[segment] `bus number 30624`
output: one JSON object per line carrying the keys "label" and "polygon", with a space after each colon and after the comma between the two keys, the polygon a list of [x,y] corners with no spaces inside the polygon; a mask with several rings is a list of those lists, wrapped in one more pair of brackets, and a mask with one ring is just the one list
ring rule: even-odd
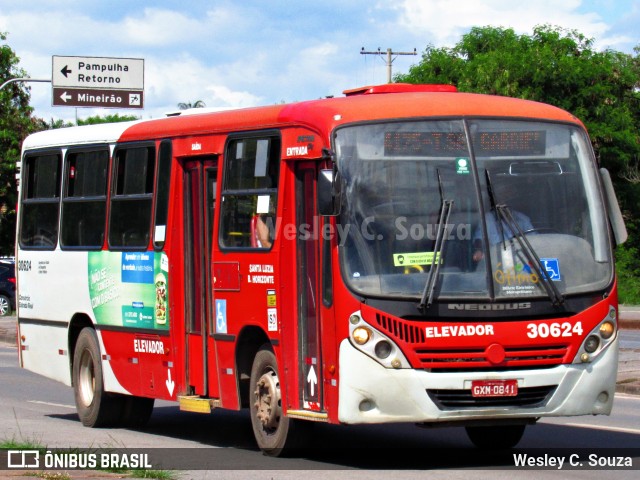
{"label": "bus number 30624", "polygon": [[574,335],[582,336],[583,329],[580,321],[573,324],[569,322],[564,322],[562,323],[553,323],[549,324],[545,323],[538,323],[540,324],[531,323],[526,326],[528,330],[527,335],[530,338],[564,337],[570,337]]}

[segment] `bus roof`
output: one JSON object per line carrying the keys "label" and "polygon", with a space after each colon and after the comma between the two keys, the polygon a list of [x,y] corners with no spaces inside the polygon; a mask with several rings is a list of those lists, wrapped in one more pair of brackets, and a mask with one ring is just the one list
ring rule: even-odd
{"label": "bus roof", "polygon": [[52,147],[58,147],[61,145],[82,145],[106,143],[114,143],[118,141],[125,130],[141,120],[136,120],[138,121],[110,123],[73,127],[68,127],[42,131],[31,135],[26,138],[23,144],[23,150],[38,149],[44,149]]}
{"label": "bus roof", "polygon": [[455,92],[455,88],[426,90],[424,85],[417,85],[415,91],[405,84],[395,84],[382,87],[366,87],[346,91],[347,96],[314,100],[295,103],[197,114],[181,115],[159,119],[58,129],[38,133],[26,138],[24,149],[43,148],[55,145],[69,145],[144,140],[283,127],[289,125],[304,126],[327,136],[334,128],[342,124],[390,119],[442,117],[500,117],[542,119],[582,124],[576,117],[561,109],[550,105],[526,100],[497,96]]}
{"label": "bus roof", "polygon": [[466,93],[442,92],[422,92],[403,91],[396,93],[350,94],[344,97],[330,98],[287,104],[185,116],[179,116],[138,123],[125,131],[121,139],[127,141],[233,131],[245,131],[280,127],[289,125],[304,126],[325,135],[339,125],[355,122],[363,122],[387,119],[442,117],[501,117],[542,119],[582,124],[577,118],[565,111],[547,104],[505,97]]}

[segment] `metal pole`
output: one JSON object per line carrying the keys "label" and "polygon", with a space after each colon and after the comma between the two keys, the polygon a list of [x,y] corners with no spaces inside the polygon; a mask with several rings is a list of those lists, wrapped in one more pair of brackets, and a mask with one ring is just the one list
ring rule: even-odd
{"label": "metal pole", "polygon": [[[387,48],[386,55],[387,77],[387,83],[392,83],[392,65],[394,58],[392,58],[392,55],[417,55],[417,51],[414,47],[414,52],[393,52],[391,48]],[[373,55],[382,56],[382,52],[380,48],[376,51],[369,52],[365,50],[363,46],[360,53],[366,55]]]}
{"label": "metal pole", "polygon": [[6,86],[12,83],[19,82],[46,82],[51,83],[52,79],[42,79],[22,78],[15,78],[8,80],[5,82],[0,86],[0,90],[1,90]]}

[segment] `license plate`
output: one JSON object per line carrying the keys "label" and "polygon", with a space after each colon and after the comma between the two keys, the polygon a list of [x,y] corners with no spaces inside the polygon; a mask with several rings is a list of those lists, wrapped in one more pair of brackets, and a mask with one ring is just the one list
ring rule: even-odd
{"label": "license plate", "polygon": [[471,386],[471,392],[473,397],[502,397],[517,396],[518,390],[518,385],[517,380],[513,379],[508,380],[480,380],[472,381]]}

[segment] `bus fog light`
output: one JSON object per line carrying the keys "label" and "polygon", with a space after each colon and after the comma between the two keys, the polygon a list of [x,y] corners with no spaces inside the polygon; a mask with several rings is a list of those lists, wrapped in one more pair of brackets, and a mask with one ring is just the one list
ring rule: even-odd
{"label": "bus fog light", "polygon": [[580,357],[580,358],[583,363],[585,363],[589,362],[590,357],[589,356],[587,353],[582,353]]}
{"label": "bus fog light", "polygon": [[396,369],[397,369],[401,368],[402,364],[402,362],[398,359],[396,358],[391,361],[391,366]]}
{"label": "bus fog light", "polygon": [[600,344],[599,338],[598,337],[594,335],[590,335],[586,340],[584,346],[584,348],[587,353],[591,353],[595,352],[598,348]]}
{"label": "bus fog light", "polygon": [[352,337],[356,344],[363,345],[369,341],[372,335],[371,331],[367,328],[363,327],[357,327],[352,333]]}
{"label": "bus fog light", "polygon": [[362,401],[361,401],[359,405],[359,409],[360,411],[365,412],[372,410],[375,408],[375,404],[372,400],[366,399]]}
{"label": "bus fog light", "polygon": [[375,353],[377,357],[381,359],[385,359],[390,355],[392,348],[391,344],[388,341],[384,340],[380,340],[375,346]]}
{"label": "bus fog light", "polygon": [[611,338],[615,330],[615,328],[612,322],[607,321],[601,324],[599,330],[600,335],[604,340]]}

